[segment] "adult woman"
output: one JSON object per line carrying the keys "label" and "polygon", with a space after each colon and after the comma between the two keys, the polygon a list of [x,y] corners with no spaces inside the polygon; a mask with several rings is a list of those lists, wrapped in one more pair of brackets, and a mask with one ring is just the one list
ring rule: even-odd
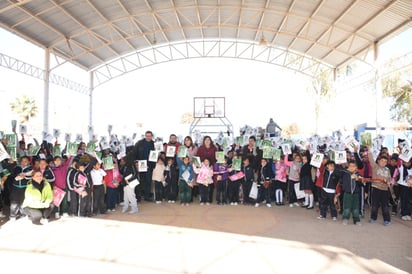
{"label": "adult woman", "polygon": [[22,206],[24,210],[31,220],[33,224],[41,224],[40,220],[43,218],[42,222],[43,224],[48,222],[47,219],[53,211],[53,195],[51,187],[48,181],[44,179],[42,173],[40,169],[35,169],[32,174],[32,178],[29,183],[25,191],[25,196],[24,201]]}

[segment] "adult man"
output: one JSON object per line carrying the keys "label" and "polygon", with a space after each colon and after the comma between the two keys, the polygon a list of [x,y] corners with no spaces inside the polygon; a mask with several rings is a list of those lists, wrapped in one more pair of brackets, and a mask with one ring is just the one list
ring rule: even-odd
{"label": "adult man", "polygon": [[[135,160],[146,160],[148,168],[146,172],[139,172],[141,181],[143,184],[143,192],[145,201],[150,201],[152,200],[151,196],[152,174],[155,164],[154,162],[148,162],[150,151],[154,150],[154,146],[153,135],[152,131],[145,131],[145,137],[137,142],[132,152]],[[141,193],[137,193],[137,196],[141,197]]]}
{"label": "adult man", "polygon": [[266,132],[267,133],[269,137],[273,137],[277,136],[276,132],[276,128],[279,128],[277,129],[282,130],[276,122],[274,122],[273,118],[270,118],[270,120],[268,124],[267,123]]}
{"label": "adult man", "polygon": [[175,155],[177,155],[179,147],[181,144],[178,142],[177,137],[175,134],[171,134],[169,137],[169,141],[164,147],[164,151],[167,155],[168,149],[169,147],[174,146],[175,148]]}

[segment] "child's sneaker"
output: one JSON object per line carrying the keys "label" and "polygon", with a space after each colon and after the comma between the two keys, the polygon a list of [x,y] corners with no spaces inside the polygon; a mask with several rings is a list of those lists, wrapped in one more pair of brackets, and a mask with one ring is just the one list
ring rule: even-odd
{"label": "child's sneaker", "polygon": [[377,221],[373,219],[369,219],[369,223],[373,224],[374,223]]}
{"label": "child's sneaker", "polygon": [[317,217],[318,220],[325,220],[325,217],[324,217],[320,215],[320,216]]}
{"label": "child's sneaker", "polygon": [[361,222],[356,222],[355,225],[358,226],[362,226]]}
{"label": "child's sneaker", "polygon": [[161,201],[156,201],[156,204],[161,204]]}
{"label": "child's sneaker", "polygon": [[255,207],[259,207],[259,203],[255,203]]}
{"label": "child's sneaker", "polygon": [[266,206],[270,208],[273,206],[269,203],[267,203]]}
{"label": "child's sneaker", "polygon": [[332,221],[337,221],[337,217],[332,217]]}
{"label": "child's sneaker", "polygon": [[55,219],[59,219],[60,217],[60,216],[59,212],[56,212],[55,215]]}
{"label": "child's sneaker", "polygon": [[293,204],[289,204],[289,207],[293,208],[295,206]]}
{"label": "child's sneaker", "polygon": [[389,221],[384,221],[384,225],[387,226],[391,225],[391,222]]}
{"label": "child's sneaker", "polygon": [[342,223],[344,226],[348,225],[348,220],[346,219],[345,218],[342,222]]}

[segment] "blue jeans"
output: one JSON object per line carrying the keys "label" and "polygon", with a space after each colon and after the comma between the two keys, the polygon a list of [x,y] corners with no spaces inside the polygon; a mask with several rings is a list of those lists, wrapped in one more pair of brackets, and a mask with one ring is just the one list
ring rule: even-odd
{"label": "blue jeans", "polygon": [[115,209],[116,207],[118,193],[117,188],[113,188],[107,187],[107,209],[112,210],[110,209]]}

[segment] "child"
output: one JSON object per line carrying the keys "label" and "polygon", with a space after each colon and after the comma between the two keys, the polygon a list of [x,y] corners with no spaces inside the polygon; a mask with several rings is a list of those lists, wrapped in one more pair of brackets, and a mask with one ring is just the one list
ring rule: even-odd
{"label": "child", "polygon": [[121,177],[118,170],[117,162],[114,159],[114,168],[109,170],[103,170],[107,173],[104,177],[104,182],[106,186],[106,200],[107,210],[113,212],[114,212],[116,207],[118,196],[118,191],[117,189],[122,178]]}
{"label": "child", "polygon": [[193,188],[193,184],[192,182],[194,175],[194,171],[192,166],[189,162],[189,157],[187,156],[183,158],[176,157],[177,162],[179,169],[179,188],[180,202],[182,206],[184,206],[182,205],[188,206],[191,198],[191,189]]}
{"label": "child", "polygon": [[[241,182],[245,179],[242,177],[236,180],[231,180],[230,178],[232,177],[229,177],[228,186],[228,196],[230,204],[230,205],[234,205],[237,206],[240,201],[239,196]],[[232,176],[238,173],[243,172],[239,170],[240,171],[233,170],[233,168],[229,168],[228,171],[230,176]],[[238,156],[234,154],[233,159],[238,159]]]}
{"label": "child", "polygon": [[347,225],[351,214],[352,212],[353,223],[356,225],[360,225],[359,209],[360,193],[360,189],[361,184],[360,175],[357,171],[357,166],[355,160],[351,160],[348,162],[348,166],[347,170],[343,171],[342,177],[341,182],[342,180],[343,204],[343,225]]}
{"label": "child", "polygon": [[242,181],[243,199],[243,204],[246,205],[251,205],[253,204],[253,200],[249,197],[250,190],[251,190],[254,179],[254,171],[251,165],[250,164],[250,159],[251,158],[247,157],[243,159],[243,165],[242,170],[245,175],[245,176]]}
{"label": "child", "polygon": [[[62,163],[62,159],[60,156],[56,156],[52,159],[54,164],[51,168],[55,176],[55,180],[54,187],[55,187],[67,192],[67,187],[66,178],[71,158],[67,161],[64,163]],[[59,218],[60,216],[60,210],[63,214],[63,216],[68,216],[68,203],[67,201],[68,195],[66,192],[66,194],[61,202],[59,207],[55,207],[54,209],[55,213],[55,218]]]}
{"label": "child", "polygon": [[[129,183],[135,180],[139,180],[138,175],[138,169],[133,168],[132,160],[128,159],[122,173],[124,180],[125,184],[123,188],[123,197],[124,201],[123,206],[122,213],[126,213],[130,203],[131,209],[128,214],[134,214],[138,212],[138,208],[135,190],[136,187],[132,187]],[[138,168],[138,165],[136,165],[136,168]]]}
{"label": "child", "polygon": [[323,220],[326,218],[326,214],[329,206],[333,222],[337,220],[337,210],[334,201],[339,180],[339,172],[335,170],[335,162],[330,160],[326,164],[326,170],[324,176],[322,188],[320,198],[320,215],[318,218],[319,220]]}
{"label": "child", "polygon": [[0,218],[6,217],[5,216],[2,211],[3,211],[4,201],[4,191],[6,187],[6,183],[8,179],[11,174],[8,169],[5,169],[0,172]]}
{"label": "child", "polygon": [[14,179],[11,185],[10,192],[10,221],[15,221],[19,211],[21,215],[24,215],[23,210],[21,206],[23,202],[25,190],[27,186],[28,182],[31,178],[32,172],[32,168],[30,165],[28,156],[23,156],[20,160],[20,165],[15,167],[13,174]]}
{"label": "child", "polygon": [[163,196],[163,189],[164,185],[163,184],[165,180],[164,172],[165,170],[165,165],[163,159],[160,157],[158,157],[155,168],[153,169],[152,180],[154,181],[155,191],[155,198],[156,204],[160,204],[162,202]]}
{"label": "child", "polygon": [[371,213],[369,222],[373,223],[377,220],[378,210],[381,205],[382,209],[382,213],[384,221],[384,225],[386,226],[391,224],[391,217],[389,213],[389,209],[388,205],[389,201],[388,184],[392,180],[389,169],[386,167],[388,159],[386,156],[379,156],[376,163],[373,157],[373,153],[370,147],[368,147],[368,156],[372,169],[372,185],[371,191],[372,199],[371,203],[372,203]]}
{"label": "child", "polygon": [[299,203],[297,203],[297,199],[295,189],[295,184],[300,182],[300,177],[299,177],[301,166],[302,168],[302,159],[300,155],[298,154],[294,154],[293,158],[293,162],[289,162],[288,158],[285,158],[285,164],[289,167],[288,174],[288,199],[289,205],[290,207],[299,206]]}
{"label": "child", "polygon": [[197,183],[199,184],[200,196],[201,196],[200,205],[210,205],[209,200],[209,185],[214,183],[213,182],[213,170],[211,167],[210,160],[207,158],[205,158],[202,163],[201,167],[200,168],[196,168],[193,163],[193,168],[195,173],[198,174],[197,179]]}
{"label": "child", "polygon": [[273,172],[270,164],[267,159],[263,158],[261,160],[261,169],[259,170],[258,177],[258,183],[259,191],[258,198],[256,202],[255,207],[259,207],[260,203],[261,202],[262,202],[265,198],[267,207],[271,207],[270,193],[271,183],[273,177]]}
{"label": "child", "polygon": [[165,192],[168,203],[175,203],[175,202],[177,198],[178,188],[178,181],[179,177],[178,170],[173,157],[169,157],[168,159],[167,157],[167,165],[165,169],[165,179],[166,183]]}
{"label": "child", "polygon": [[314,207],[314,197],[313,192],[314,184],[312,180],[312,167],[310,164],[311,159],[309,150],[306,150],[306,153],[302,156],[302,160],[303,164],[300,171],[299,175],[300,179],[300,190],[303,190],[305,194],[305,200],[303,205],[301,206],[306,208],[307,209],[313,209]]}
{"label": "child", "polygon": [[103,177],[107,175],[107,174],[101,167],[100,163],[96,162],[95,164],[94,162],[93,168],[90,173],[91,179],[92,179],[93,191],[93,214],[97,215],[98,213],[102,214],[106,214],[106,210],[104,202],[105,194],[105,186],[104,182]]}
{"label": "child", "polygon": [[287,176],[287,166],[284,159],[288,157],[288,155],[285,155],[283,159],[281,156],[281,159],[275,163],[275,183],[274,185],[275,191],[276,206],[284,205],[284,195],[286,190]]}
{"label": "child", "polygon": [[213,168],[213,172],[216,177],[216,200],[218,205],[222,205],[220,204],[226,205],[227,203],[227,185],[228,175],[229,169],[227,163],[227,157],[225,157],[225,159],[224,163],[215,163]]}

